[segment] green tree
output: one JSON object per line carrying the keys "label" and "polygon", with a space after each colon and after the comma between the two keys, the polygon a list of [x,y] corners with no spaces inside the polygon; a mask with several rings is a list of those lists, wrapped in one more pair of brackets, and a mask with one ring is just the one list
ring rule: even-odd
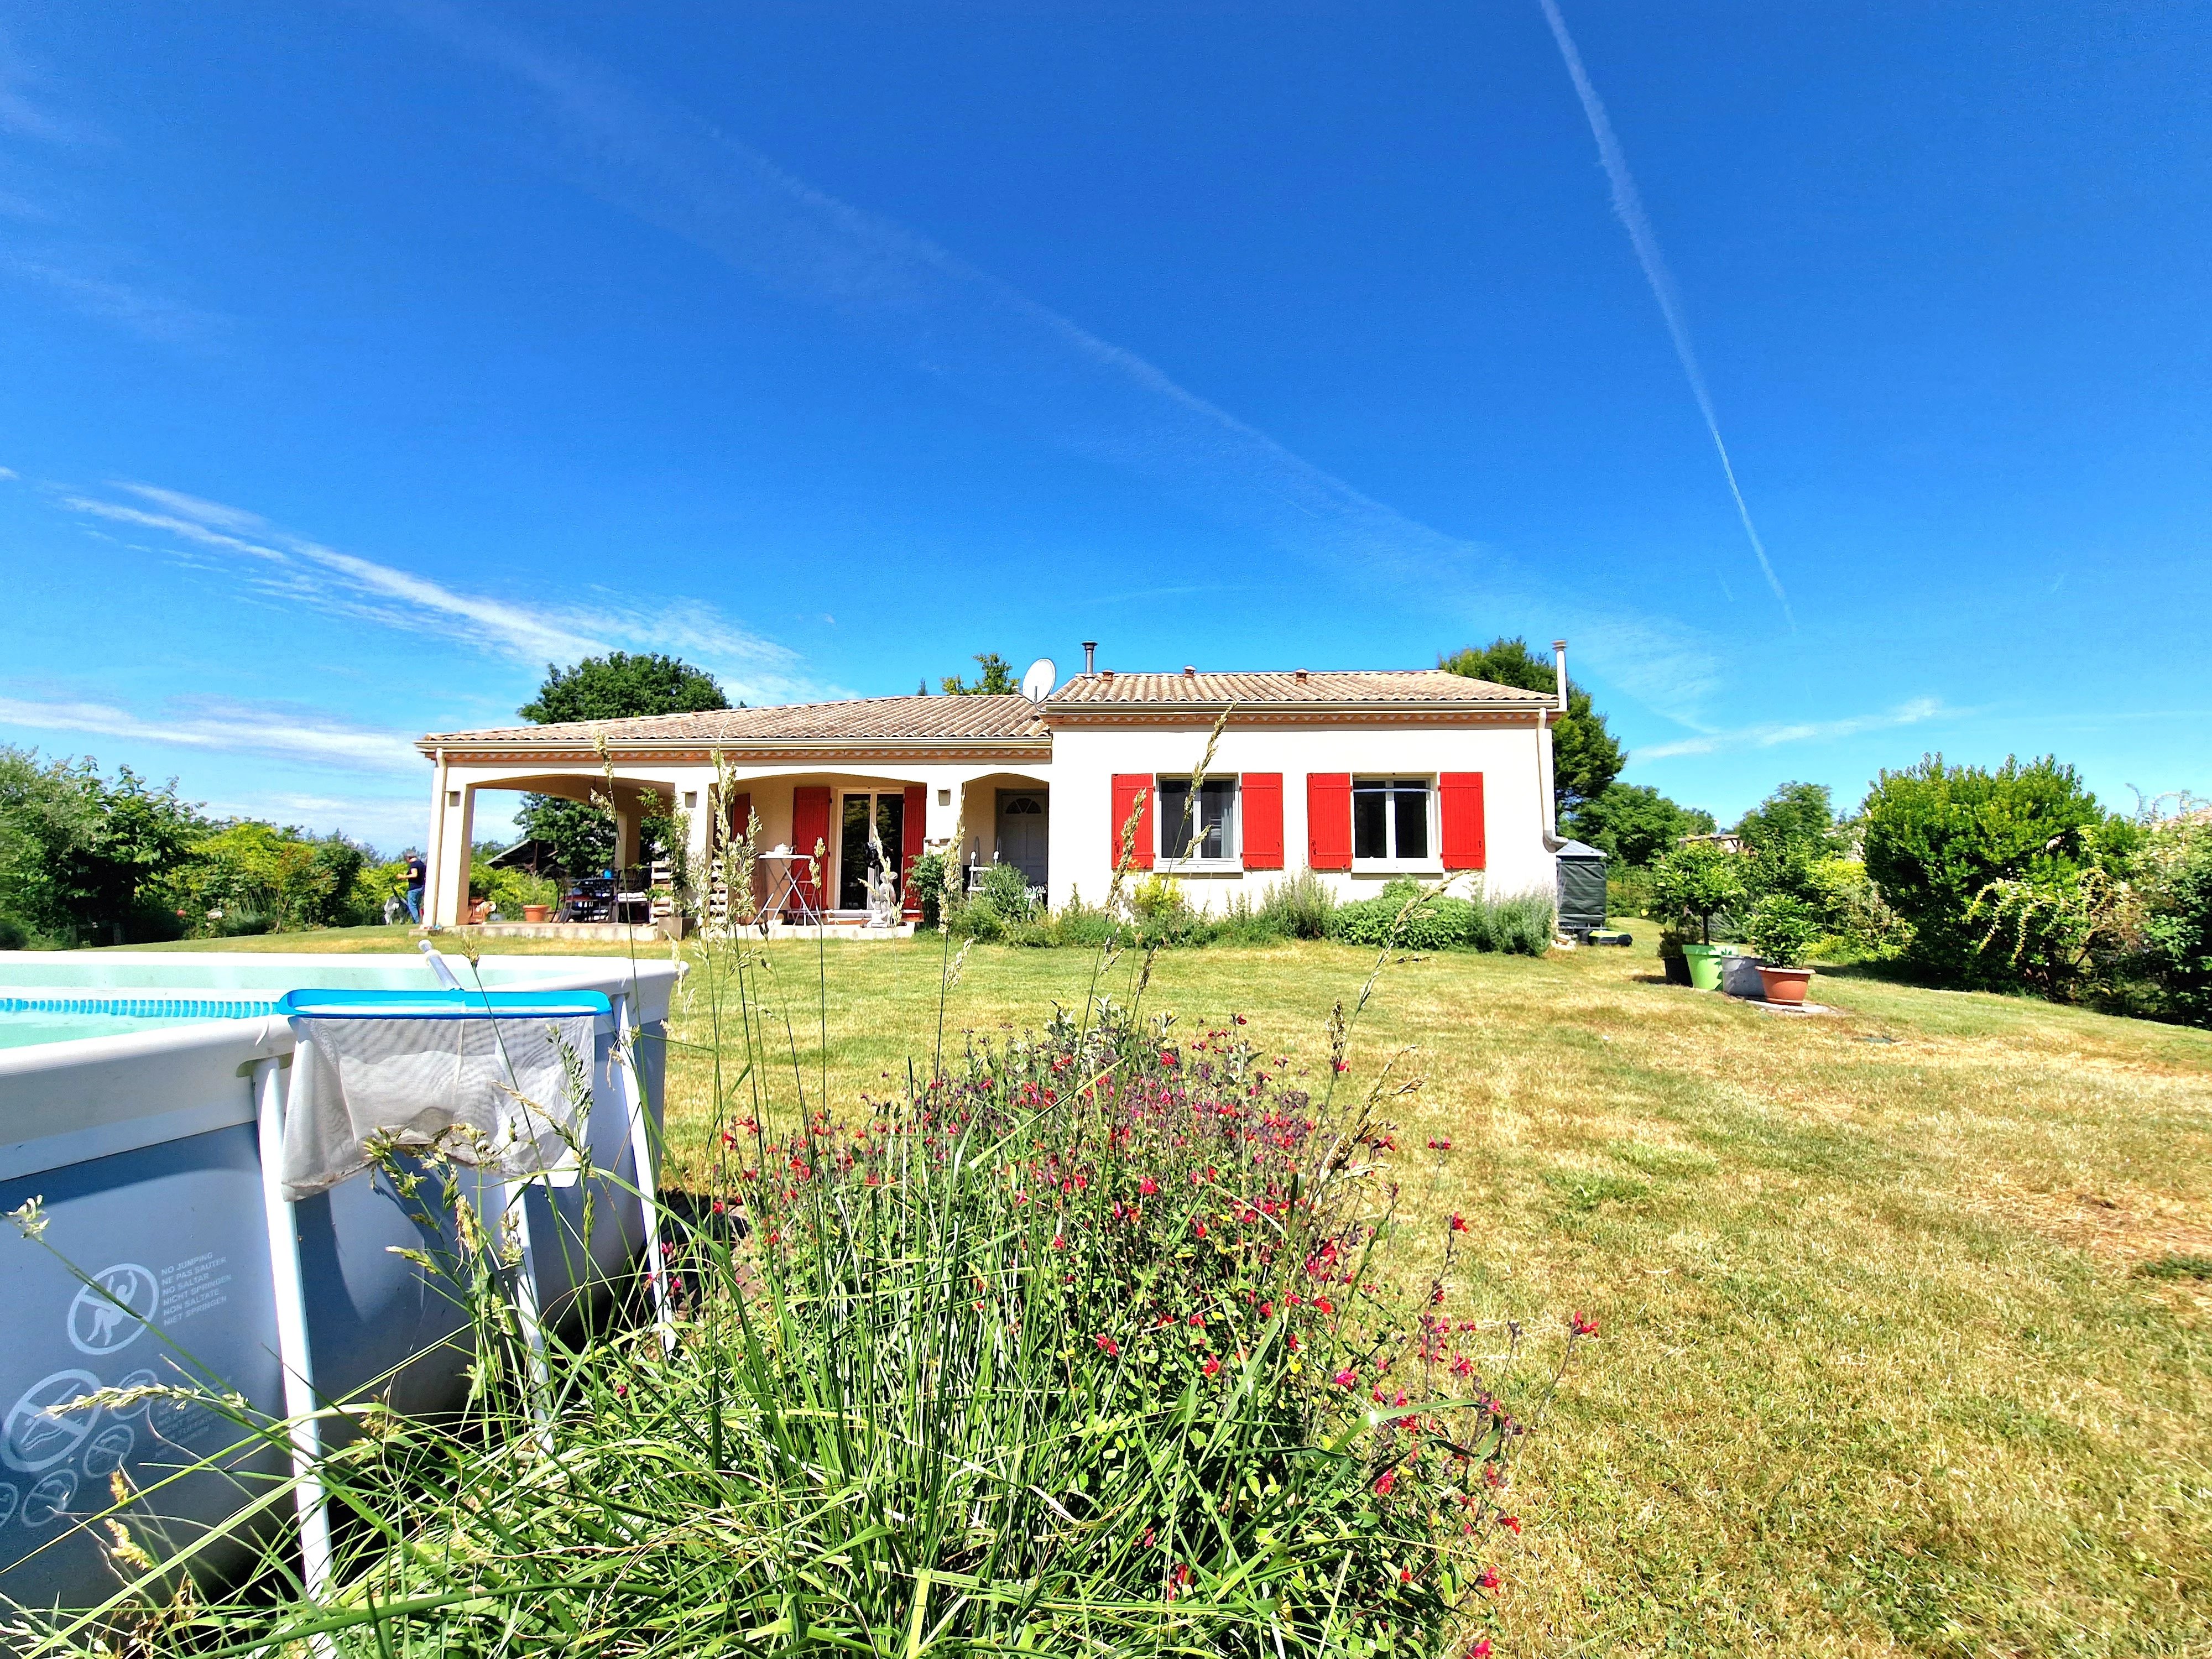
{"label": "green tree", "polygon": [[[731,705],[718,682],[704,671],[664,654],[614,652],[563,669],[550,664],[537,697],[518,712],[526,720],[540,724],[611,720],[727,708]],[[606,809],[594,804],[538,794],[525,794],[516,820],[523,833],[547,846],[555,866],[571,877],[606,868],[615,854],[614,823]],[[641,854],[649,861],[655,840],[665,839],[665,821],[653,819],[642,825]]]}
{"label": "green tree", "polygon": [[1571,836],[1603,851],[1625,868],[1642,869],[1675,848],[1686,836],[1712,833],[1716,821],[1709,812],[1680,805],[1652,787],[1615,781],[1607,785],[1595,799],[1586,801],[1566,820]]}
{"label": "green tree", "polygon": [[727,708],[730,702],[713,675],[675,658],[658,653],[630,653],[618,651],[585,659],[566,669],[551,665],[535,699],[518,710],[524,720],[540,724],[608,720]]}
{"label": "green tree", "polygon": [[980,665],[976,680],[971,684],[957,675],[945,678],[940,683],[943,692],[948,695],[997,695],[1014,693],[1018,690],[1018,679],[1011,665],[994,651],[975,654],[972,659]]}
{"label": "green tree", "polygon": [[1798,845],[1808,848],[1817,858],[1843,851],[1844,839],[1833,810],[1831,792],[1826,785],[1792,781],[1782,784],[1758,805],[1745,813],[1735,828],[1747,848],[1755,852],[1771,847]]}
{"label": "green tree", "polygon": [[195,806],[178,799],[174,781],[155,788],[125,766],[108,781],[93,759],[40,761],[33,750],[0,747],[0,913],[15,916],[26,932],[56,943],[173,937],[177,930],[158,890],[210,826]]}
{"label": "green tree", "polygon": [[[1608,728],[1605,716],[1595,711],[1590,694],[1570,679],[1567,713],[1553,728],[1555,787],[1562,817],[1570,820],[1604,793],[1626,765],[1626,755]],[[1532,653],[1524,638],[1500,638],[1482,649],[1467,648],[1439,659],[1439,666],[1451,672],[1527,690],[1550,691],[1556,690],[1555,664]]]}
{"label": "green tree", "polygon": [[1666,918],[1693,919],[1698,925],[1702,939],[1710,944],[1712,919],[1741,905],[1747,896],[1742,859],[1709,842],[1696,842],[1679,847],[1659,860],[1654,871],[1654,895]]}
{"label": "green tree", "polygon": [[1938,754],[1910,769],[1880,774],[1863,806],[1865,867],[1887,903],[1913,930],[1905,961],[1925,976],[1947,983],[1996,987],[2032,981],[2057,966],[2031,933],[2024,941],[2016,929],[1993,939],[1992,895],[2074,892],[2086,872],[2105,860],[2111,820],[2073,769],[2047,757],[2023,765],[2014,757],[1995,769],[1946,764]]}

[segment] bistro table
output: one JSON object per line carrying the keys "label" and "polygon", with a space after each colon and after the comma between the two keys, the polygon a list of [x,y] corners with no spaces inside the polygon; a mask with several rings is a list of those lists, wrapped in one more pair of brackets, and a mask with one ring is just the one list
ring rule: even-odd
{"label": "bistro table", "polygon": [[[767,902],[762,913],[763,931],[769,919],[785,914],[803,924],[818,921],[820,914],[815,897],[814,874],[815,855],[781,846],[757,854],[757,862],[766,869]],[[803,861],[809,868],[803,884],[797,868]]]}

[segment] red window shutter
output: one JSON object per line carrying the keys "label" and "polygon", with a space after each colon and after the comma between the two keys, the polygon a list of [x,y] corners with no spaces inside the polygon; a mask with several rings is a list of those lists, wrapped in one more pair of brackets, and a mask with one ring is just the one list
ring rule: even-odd
{"label": "red window shutter", "polygon": [[901,880],[903,915],[915,919],[921,915],[921,900],[912,879],[915,865],[923,853],[926,821],[926,790],[921,786],[908,786],[904,791],[902,824],[902,851]]}
{"label": "red window shutter", "polygon": [[1351,803],[1352,781],[1350,774],[1309,774],[1306,778],[1309,842],[1308,866],[1317,871],[1348,871],[1352,866]]}
{"label": "red window shutter", "polygon": [[819,859],[813,857],[818,842],[826,848],[830,827],[830,791],[827,786],[799,786],[793,790],[791,849],[806,860],[794,867],[795,884],[807,891],[811,904],[821,908],[826,878],[827,852]]}
{"label": "red window shutter", "polygon": [[1486,842],[1483,775],[1480,773],[1445,773],[1439,775],[1442,856],[1443,868],[1457,871],[1480,870],[1486,868]]}
{"label": "red window shutter", "polygon": [[1152,870],[1154,863],[1154,778],[1150,775],[1112,775],[1109,857],[1117,869],[1123,856],[1123,833],[1133,812],[1138,812],[1141,797],[1141,812],[1135,827],[1129,861],[1133,868]]}
{"label": "red window shutter", "polygon": [[732,844],[742,839],[747,833],[751,809],[751,797],[749,791],[732,793],[728,800],[726,809],[727,836]]}
{"label": "red window shutter", "polygon": [[1241,779],[1241,806],[1243,819],[1243,864],[1247,870],[1280,870],[1285,865],[1282,789],[1282,774],[1246,774]]}

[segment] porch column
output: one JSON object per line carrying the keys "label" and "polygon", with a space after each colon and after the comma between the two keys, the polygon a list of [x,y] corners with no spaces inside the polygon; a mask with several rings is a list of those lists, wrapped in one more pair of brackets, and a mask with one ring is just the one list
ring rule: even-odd
{"label": "porch column", "polygon": [[638,862],[640,844],[640,822],[642,813],[642,798],[633,793],[625,803],[618,794],[614,814],[616,833],[613,864],[618,871],[629,868]]}
{"label": "porch column", "polygon": [[427,919],[435,925],[448,927],[461,925],[467,914],[475,785],[463,784],[457,787],[449,771],[447,787],[438,811],[434,865],[431,873],[433,910]]}
{"label": "porch column", "polygon": [[688,788],[679,783],[677,793],[678,811],[684,823],[688,866],[692,883],[702,891],[706,884],[708,859],[712,856],[714,823],[720,808],[712,779],[702,777]]}

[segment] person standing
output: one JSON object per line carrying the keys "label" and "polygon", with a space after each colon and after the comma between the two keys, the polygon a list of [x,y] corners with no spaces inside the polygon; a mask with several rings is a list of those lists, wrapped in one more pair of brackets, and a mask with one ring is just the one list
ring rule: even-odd
{"label": "person standing", "polygon": [[419,925],[422,920],[422,910],[427,881],[427,865],[418,849],[409,849],[405,854],[405,902],[410,921]]}

